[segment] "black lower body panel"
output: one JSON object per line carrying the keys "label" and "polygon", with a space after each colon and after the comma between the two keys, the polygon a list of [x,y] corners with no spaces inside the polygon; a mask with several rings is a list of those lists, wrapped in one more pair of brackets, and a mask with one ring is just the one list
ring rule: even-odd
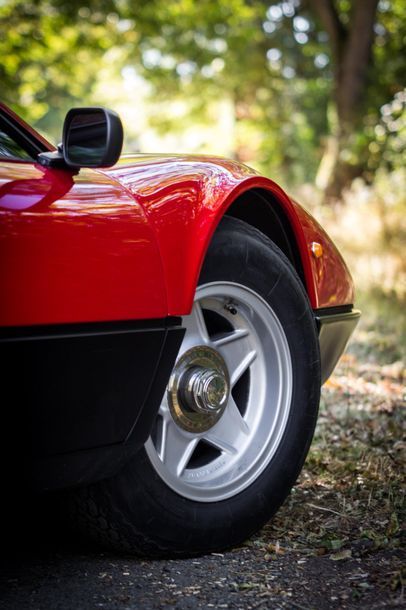
{"label": "black lower body panel", "polygon": [[142,446],[149,434],[184,334],[179,317],[162,320],[84,324],[15,329],[1,329],[0,334],[0,355],[2,364],[3,423],[1,427],[1,447],[6,451],[8,468],[14,472],[13,477],[24,476],[36,488],[59,488],[91,482],[113,474],[122,464]]}
{"label": "black lower body panel", "polygon": [[321,374],[322,384],[326,381],[333,371],[348,342],[350,337],[356,326],[360,318],[361,312],[349,306],[344,308],[332,308],[328,310],[315,310],[315,315],[317,324],[319,331],[319,338],[321,361]]}

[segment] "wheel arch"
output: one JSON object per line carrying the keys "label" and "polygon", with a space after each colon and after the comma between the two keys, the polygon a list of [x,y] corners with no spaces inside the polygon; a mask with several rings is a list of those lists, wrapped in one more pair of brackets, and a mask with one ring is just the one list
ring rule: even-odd
{"label": "wheel arch", "polygon": [[306,290],[307,288],[304,270],[299,247],[297,240],[288,217],[276,195],[271,192],[261,188],[252,188],[237,196],[227,209],[225,215],[233,217],[242,220],[260,231],[268,237],[285,255],[296,271]]}
{"label": "wheel arch", "polygon": [[[154,232],[160,256],[167,297],[167,315],[186,315],[190,312],[200,272],[214,234],[224,215],[235,217],[258,229],[276,244],[289,260],[299,276],[306,291],[311,305],[315,309],[353,303],[354,296],[352,279],[340,255],[331,240],[312,216],[302,207],[285,193],[276,183],[233,161],[213,158],[167,156],[144,160],[115,170],[114,176],[134,197],[141,206]],[[315,247],[321,254],[315,255]]]}
{"label": "wheel arch", "polygon": [[167,218],[172,217],[172,225],[160,222],[155,210],[146,206],[155,227],[166,279],[169,315],[184,315],[190,313],[199,276],[211,242],[223,217],[228,216],[242,220],[259,230],[273,241],[283,252],[298,274],[303,284],[312,307],[318,307],[317,283],[310,255],[308,241],[304,225],[308,217],[307,213],[293,201],[272,181],[261,177],[251,176],[224,188],[215,190],[208,184],[198,186],[199,197],[193,198],[187,193],[185,198],[179,198],[179,191],[174,198],[168,197],[162,207],[163,215],[172,202],[176,202],[176,216],[173,208],[169,209]]}

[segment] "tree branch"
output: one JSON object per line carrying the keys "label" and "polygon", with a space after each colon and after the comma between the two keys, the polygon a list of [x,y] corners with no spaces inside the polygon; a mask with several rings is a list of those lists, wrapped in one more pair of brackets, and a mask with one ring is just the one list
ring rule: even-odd
{"label": "tree branch", "polygon": [[347,33],[346,29],[341,21],[334,5],[333,0],[309,0],[310,3],[320,19],[329,36],[334,56],[337,62],[339,61],[344,41],[345,41]]}
{"label": "tree branch", "polygon": [[378,0],[353,0],[354,4],[349,35],[344,50],[340,72],[341,76],[338,95],[338,111],[341,118],[351,123],[352,117],[361,111],[361,107],[365,92],[368,74],[372,61],[372,48],[374,37],[374,26]]}

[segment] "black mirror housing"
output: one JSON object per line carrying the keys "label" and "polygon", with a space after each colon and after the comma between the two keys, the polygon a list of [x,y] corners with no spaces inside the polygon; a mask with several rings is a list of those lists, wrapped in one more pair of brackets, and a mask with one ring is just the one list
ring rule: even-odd
{"label": "black mirror housing", "polygon": [[102,107],[88,107],[86,108],[74,108],[68,111],[63,125],[63,142],[62,146],[64,162],[70,167],[74,168],[89,167],[87,168],[110,167],[116,163],[121,153],[123,142],[123,128],[119,115],[113,111]]}

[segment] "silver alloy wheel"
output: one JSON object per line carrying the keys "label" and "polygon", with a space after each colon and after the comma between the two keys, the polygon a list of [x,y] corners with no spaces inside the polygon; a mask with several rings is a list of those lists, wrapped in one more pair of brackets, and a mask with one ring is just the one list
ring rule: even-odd
{"label": "silver alloy wheel", "polygon": [[[183,497],[200,502],[220,501],[238,494],[253,483],[270,462],[280,444],[289,415],[292,393],[292,363],[287,339],[278,318],[267,302],[255,292],[243,285],[224,281],[210,283],[197,287],[192,313],[182,319],[186,332],[167,392],[161,404],[153,432],[145,445],[147,454],[156,472],[169,487]],[[220,406],[220,399],[215,409],[204,403],[204,390],[195,390],[196,409],[191,398],[184,400],[179,389],[184,383],[185,368],[184,361],[189,360],[200,369],[191,369],[187,379],[203,378],[207,367],[206,378],[217,379],[209,383],[221,388],[224,396],[227,380],[230,385],[224,406]],[[201,424],[191,428],[181,419],[188,416],[193,423],[198,414]],[[227,370],[221,379],[222,369],[219,363],[225,363]],[[202,351],[208,362],[197,361]],[[181,405],[180,411],[173,408],[174,402]]]}

